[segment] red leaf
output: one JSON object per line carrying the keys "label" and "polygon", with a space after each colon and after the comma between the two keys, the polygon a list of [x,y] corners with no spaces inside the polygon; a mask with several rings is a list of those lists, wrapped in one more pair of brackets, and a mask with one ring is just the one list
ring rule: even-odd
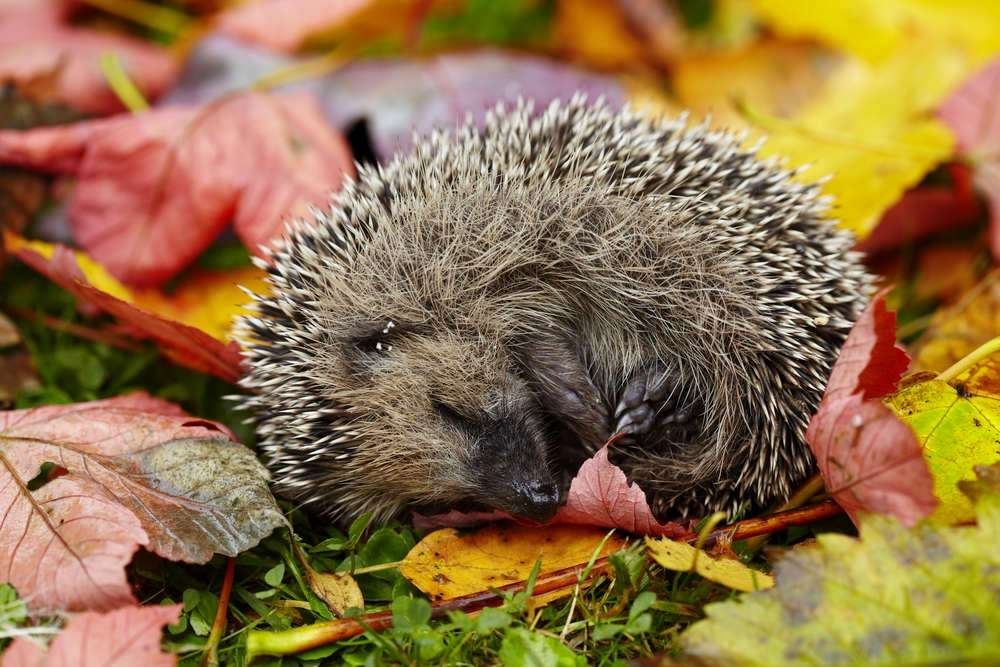
{"label": "red leaf", "polygon": [[895,314],[886,308],[883,290],[877,294],[854,326],[833,369],[824,397],[806,432],[806,439],[816,458],[827,490],[856,522],[861,511],[891,514],[909,526],[933,511],[938,502],[933,493],[933,479],[922,454],[922,448],[911,429],[878,400],[893,391],[909,362],[909,357],[895,341]]}
{"label": "red leaf", "polygon": [[81,111],[101,115],[124,110],[123,105],[108,85],[99,64],[102,54],[113,53],[119,56],[128,75],[148,99],[156,98],[174,82],[179,70],[178,63],[166,50],[136,39],[72,26],[65,23],[61,6],[66,3],[46,0],[33,0],[14,7],[0,8],[0,81],[29,82],[40,77],[55,75],[55,94],[57,99]]}
{"label": "red leaf", "polygon": [[[259,0],[231,8],[219,18],[218,25],[220,31],[241,39],[282,51],[294,51],[310,36],[341,22],[369,4],[372,0],[341,0],[335,3],[324,0]],[[405,11],[405,6],[399,6],[396,11]]]}
{"label": "red leaf", "polygon": [[986,194],[991,212],[991,241],[994,257],[1000,259],[1000,58],[997,58],[971,77],[951,95],[939,110],[939,117],[955,132],[959,148],[972,162],[975,172],[976,185]]}
{"label": "red leaf", "polygon": [[144,310],[98,289],[87,283],[83,273],[78,266],[71,250],[58,245],[50,261],[26,248],[15,252],[16,256],[79,298],[112,315],[130,328],[132,335],[138,338],[154,340],[168,357],[178,364],[219,377],[234,384],[242,375],[240,350],[235,342],[225,343],[193,327],[167,319]]}
{"label": "red leaf", "polygon": [[893,515],[908,527],[934,511],[939,502],[933,492],[933,478],[923,456],[922,448],[913,431],[878,400],[864,400],[860,393],[822,401],[821,409],[810,422],[806,436],[816,456],[827,490],[857,524],[861,511]]}
{"label": "red leaf", "polygon": [[[571,484],[566,503],[547,525],[574,524],[614,528],[640,535],[678,537],[689,534],[684,527],[674,522],[658,523],[651,511],[643,492],[637,484],[629,484],[623,471],[609,461],[607,444],[590,459],[584,462]],[[467,513],[453,511],[428,517],[418,514],[414,516],[414,525],[420,530],[447,527],[465,527],[486,521],[513,519],[528,525],[539,525],[532,522],[522,521],[503,512]]]}
{"label": "red leaf", "polygon": [[76,175],[78,179],[69,207],[69,218],[78,242],[116,277],[135,285],[148,286],[163,283],[197,257],[232,219],[239,235],[253,252],[258,252],[280,233],[285,218],[305,214],[309,205],[322,205],[354,170],[349,149],[340,135],[326,124],[312,96],[304,94],[275,95],[247,94],[229,97],[200,108],[171,108],[72,125],[22,131],[0,131],[0,162]]}
{"label": "red leaf", "polygon": [[145,667],[169,667],[176,664],[176,656],[162,652],[160,645],[162,627],[177,621],[182,604],[163,606],[129,606],[105,614],[89,612],[71,618],[63,630],[52,640],[47,652],[27,639],[18,638],[3,655],[3,667],[94,667],[114,665],[141,665]]}
{"label": "red leaf", "polygon": [[[231,440],[225,427],[190,417],[173,405],[142,393],[99,401],[0,413],[0,507],[7,508],[0,526],[0,580],[11,581],[33,611],[110,609],[133,601],[123,569],[139,544],[168,559],[205,563],[215,552],[232,556],[253,545],[284,521],[266,486],[267,474],[249,449]],[[53,462],[67,473],[31,492],[27,486],[44,462]]]}
{"label": "red leaf", "polygon": [[859,392],[867,399],[882,397],[894,391],[903,373],[909,365],[909,357],[903,348],[896,343],[896,313],[887,310],[884,298],[888,288],[877,293],[871,303],[855,324],[844,345],[830,376],[824,396],[824,400],[844,397]]}
{"label": "red leaf", "polygon": [[676,537],[687,534],[685,527],[673,522],[661,524],[656,520],[649,507],[644,493],[637,484],[629,484],[623,471],[609,461],[607,444],[590,459],[584,462],[571,484],[566,505],[557,513],[552,523],[582,524],[621,529],[634,534]]}

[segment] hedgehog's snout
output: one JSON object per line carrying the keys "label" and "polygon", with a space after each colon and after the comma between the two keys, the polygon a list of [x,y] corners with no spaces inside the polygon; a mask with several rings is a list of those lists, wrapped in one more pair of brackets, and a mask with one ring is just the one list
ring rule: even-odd
{"label": "hedgehog's snout", "polygon": [[533,480],[526,483],[515,483],[511,485],[514,496],[510,511],[514,515],[540,522],[544,522],[552,518],[562,504],[563,500],[559,485],[552,480]]}

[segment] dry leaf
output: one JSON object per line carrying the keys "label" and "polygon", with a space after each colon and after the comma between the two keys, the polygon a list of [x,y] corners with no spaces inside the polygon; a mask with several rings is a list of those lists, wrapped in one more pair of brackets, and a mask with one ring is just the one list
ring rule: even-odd
{"label": "dry leaf", "polygon": [[709,580],[735,590],[748,591],[762,590],[774,586],[774,579],[770,575],[750,568],[740,561],[733,558],[715,558],[687,543],[674,541],[667,538],[654,539],[646,538],[646,544],[652,558],[663,567],[670,570],[684,572],[692,571]]}
{"label": "dry leaf", "polygon": [[915,366],[921,370],[942,372],[1000,332],[1000,269],[994,269],[956,303],[947,308],[940,309],[935,313],[930,327],[914,346]]}
{"label": "dry leaf", "polygon": [[[0,525],[0,568],[33,610],[76,609],[109,609],[132,600],[122,570],[139,544],[166,558],[202,563],[217,553],[233,556],[252,546],[285,521],[267,488],[267,473],[250,450],[231,439],[222,426],[189,416],[172,404],[141,393],[87,403],[0,412],[0,446],[2,505],[8,507],[7,520]],[[32,492],[27,485],[46,461],[68,472]]]}
{"label": "dry leaf", "polygon": [[[450,599],[527,579],[536,562],[541,559],[541,572],[548,572],[587,563],[606,535],[606,531],[589,527],[557,526],[534,528],[505,523],[490,525],[473,532],[460,532],[452,528],[438,530],[426,536],[408,553],[398,570],[414,585],[434,600]],[[624,541],[613,534],[605,543],[599,555],[606,555],[622,548]]]}

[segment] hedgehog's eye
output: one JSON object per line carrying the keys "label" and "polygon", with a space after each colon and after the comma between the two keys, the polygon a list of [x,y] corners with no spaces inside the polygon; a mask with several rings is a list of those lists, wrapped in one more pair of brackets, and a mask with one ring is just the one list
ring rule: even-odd
{"label": "hedgehog's eye", "polygon": [[370,328],[360,333],[353,338],[353,344],[355,348],[367,355],[383,355],[389,353],[393,350],[393,342],[395,330],[397,325],[393,320],[389,320],[374,328]]}
{"label": "hedgehog's eye", "polygon": [[469,424],[470,420],[453,407],[437,400],[432,400],[432,406],[436,413],[446,421],[450,422],[455,425],[464,426]]}

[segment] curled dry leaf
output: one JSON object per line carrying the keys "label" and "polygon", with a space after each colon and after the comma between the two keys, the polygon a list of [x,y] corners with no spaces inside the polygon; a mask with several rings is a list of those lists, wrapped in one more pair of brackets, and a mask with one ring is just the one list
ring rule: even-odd
{"label": "curled dry leaf", "polygon": [[0,163],[77,175],[77,183],[69,205],[69,218],[78,242],[116,277],[137,287],[162,284],[201,253],[232,219],[238,234],[252,252],[259,252],[281,233],[286,219],[307,214],[310,205],[322,205],[353,169],[350,151],[342,137],[325,122],[313,97],[303,93],[282,95],[246,94],[226,97],[201,108],[175,107],[66,126],[18,131],[0,131]]}
{"label": "curled dry leaf", "polygon": [[[245,299],[229,278],[216,287],[230,297],[221,296],[221,308],[217,291],[201,294],[198,305],[189,311],[177,302],[189,291],[182,287],[169,299],[151,291],[130,290],[113,279],[100,267],[86,257],[65,247],[25,240],[8,232],[3,237],[14,255],[88,304],[112,315],[127,326],[133,337],[154,340],[167,356],[178,364],[234,382],[242,375],[240,350],[236,342],[219,340],[227,332],[221,325],[239,312]],[[244,284],[256,285],[260,278],[253,272]],[[201,331],[202,326],[214,335]]]}
{"label": "curled dry leaf", "polygon": [[939,114],[956,135],[960,150],[973,165],[976,185],[986,195],[991,213],[991,241],[994,257],[1000,258],[1000,58],[996,58],[979,72],[972,76],[955,91],[941,107]]}
{"label": "curled dry leaf", "polygon": [[670,570],[683,572],[694,571],[706,579],[733,589],[743,591],[752,591],[770,588],[774,585],[774,579],[770,575],[750,568],[737,559],[723,557],[715,558],[687,543],[674,541],[667,538],[654,539],[646,538],[647,549],[654,560],[663,567]]}
{"label": "curled dry leaf", "polygon": [[894,389],[909,361],[908,356],[895,342],[895,314],[886,309],[883,291],[879,293],[858,320],[843,347],[818,410],[809,423],[806,438],[816,458],[827,489],[856,522],[863,511],[892,514],[909,526],[936,509],[938,502],[933,493],[933,479],[923,458],[922,448],[912,430],[900,421],[878,399]]}
{"label": "curled dry leaf", "polygon": [[172,84],[178,73],[178,62],[167,50],[133,38],[69,25],[64,14],[65,3],[54,0],[25,0],[5,3],[0,8],[0,79],[22,83],[45,77],[53,78],[55,99],[84,112],[101,115],[124,110],[122,102],[111,89],[100,67],[100,57],[109,53],[118,55],[128,75],[147,99],[155,98]]}
{"label": "curled dry leaf", "polygon": [[[62,609],[109,609],[131,601],[123,570],[138,544],[166,558],[201,563],[217,553],[233,556],[257,543],[285,521],[268,489],[266,471],[250,450],[234,441],[221,425],[191,417],[170,403],[140,393],[100,401],[0,413],[0,487],[3,495],[0,504],[10,508],[0,528],[0,575],[17,588],[34,611]],[[67,472],[33,491],[28,486],[46,461]]]}
{"label": "curled dry leaf", "polygon": [[0,659],[3,667],[99,667],[113,665],[141,665],[145,667],[171,667],[176,664],[176,656],[162,652],[160,646],[162,627],[177,621],[182,607],[180,604],[159,606],[129,606],[107,613],[88,612],[73,617],[45,650],[25,637],[15,640]]}
{"label": "curled dry leaf", "polygon": [[[505,523],[490,525],[473,532],[460,532],[452,528],[435,531],[426,536],[408,553],[398,570],[412,583],[434,600],[451,599],[527,579],[537,561],[541,559],[541,572],[548,572],[587,563],[607,535],[606,531],[590,527],[570,526],[529,527]],[[599,556],[607,555],[621,549],[625,541],[612,534],[600,549]]]}

